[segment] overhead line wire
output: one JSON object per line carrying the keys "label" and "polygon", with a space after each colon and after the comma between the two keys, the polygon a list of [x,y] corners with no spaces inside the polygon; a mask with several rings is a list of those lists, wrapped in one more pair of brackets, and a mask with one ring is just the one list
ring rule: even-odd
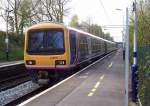
{"label": "overhead line wire", "polygon": [[102,1],[100,0],[99,1],[104,11],[105,15],[109,22],[110,24],[111,22],[111,21],[107,12],[104,6]]}

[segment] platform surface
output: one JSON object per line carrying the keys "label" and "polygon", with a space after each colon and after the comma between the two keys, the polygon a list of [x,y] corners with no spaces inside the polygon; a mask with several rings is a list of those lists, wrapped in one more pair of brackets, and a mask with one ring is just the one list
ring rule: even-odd
{"label": "platform surface", "polygon": [[25,61],[22,60],[18,61],[10,61],[6,62],[8,61],[2,62],[0,62],[0,66],[6,66],[9,65],[7,66],[11,65],[15,64],[14,65],[16,64],[20,64],[24,62]]}
{"label": "platform surface", "polygon": [[108,57],[82,72],[78,74],[74,77],[63,83],[55,88],[35,99],[26,104],[25,106],[123,106],[124,104],[125,91],[125,87],[124,68],[124,63],[122,59],[122,52],[123,51],[119,50],[115,53],[114,53]]}

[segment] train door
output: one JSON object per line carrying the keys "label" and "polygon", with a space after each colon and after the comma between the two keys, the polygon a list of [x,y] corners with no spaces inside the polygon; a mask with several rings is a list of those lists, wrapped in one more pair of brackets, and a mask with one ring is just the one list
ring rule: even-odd
{"label": "train door", "polygon": [[92,48],[91,41],[91,37],[88,37],[88,50],[89,54],[88,52],[89,56],[90,58],[92,54]]}
{"label": "train door", "polygon": [[72,30],[71,31],[70,29],[69,34],[70,48],[70,64],[75,64],[76,60],[76,32]]}

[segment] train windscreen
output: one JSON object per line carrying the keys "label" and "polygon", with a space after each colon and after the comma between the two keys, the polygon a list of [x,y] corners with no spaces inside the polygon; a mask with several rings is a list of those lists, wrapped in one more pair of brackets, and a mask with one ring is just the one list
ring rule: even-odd
{"label": "train windscreen", "polygon": [[64,45],[64,34],[63,30],[56,30],[52,29],[54,30],[39,30],[41,31],[37,30],[29,31],[28,34],[28,45],[27,52],[30,54],[37,54],[41,55],[39,54],[44,55],[42,54],[52,55],[63,54],[65,52]]}

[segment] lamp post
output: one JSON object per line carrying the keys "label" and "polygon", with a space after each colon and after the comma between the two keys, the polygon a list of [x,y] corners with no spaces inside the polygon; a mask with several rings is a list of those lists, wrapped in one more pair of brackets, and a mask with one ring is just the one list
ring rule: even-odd
{"label": "lamp post", "polygon": [[9,10],[9,5],[8,8],[6,11],[6,35],[5,39],[6,47],[6,59],[8,62],[9,58],[9,42],[8,29],[8,25],[9,13],[14,10]]}
{"label": "lamp post", "polygon": [[[123,16],[122,21],[123,25],[121,26],[123,26],[122,35],[123,49],[123,60],[125,60],[125,36],[124,31],[125,33],[124,22],[124,15],[121,16]],[[123,10],[118,8],[114,9],[118,11],[122,11],[123,12]],[[124,13],[122,13],[122,14],[123,14]]]}
{"label": "lamp post", "polygon": [[137,11],[136,0],[134,0],[133,6],[134,18],[134,29],[133,44],[133,58],[132,73],[132,101],[135,102],[136,102],[137,98],[137,83],[138,85],[137,76],[137,72],[138,68],[137,61],[137,33],[138,35],[137,28]]}
{"label": "lamp post", "polygon": [[129,27],[128,23],[129,25],[128,18],[128,8],[126,8],[126,31],[125,36],[126,34],[125,39],[125,106],[128,106],[128,86],[129,72]]}
{"label": "lamp post", "polygon": [[7,16],[5,17],[7,17],[6,22],[6,36],[5,40],[6,46],[6,59],[8,62],[9,58],[9,44],[8,31],[8,23],[9,13],[7,9],[6,12]]}

